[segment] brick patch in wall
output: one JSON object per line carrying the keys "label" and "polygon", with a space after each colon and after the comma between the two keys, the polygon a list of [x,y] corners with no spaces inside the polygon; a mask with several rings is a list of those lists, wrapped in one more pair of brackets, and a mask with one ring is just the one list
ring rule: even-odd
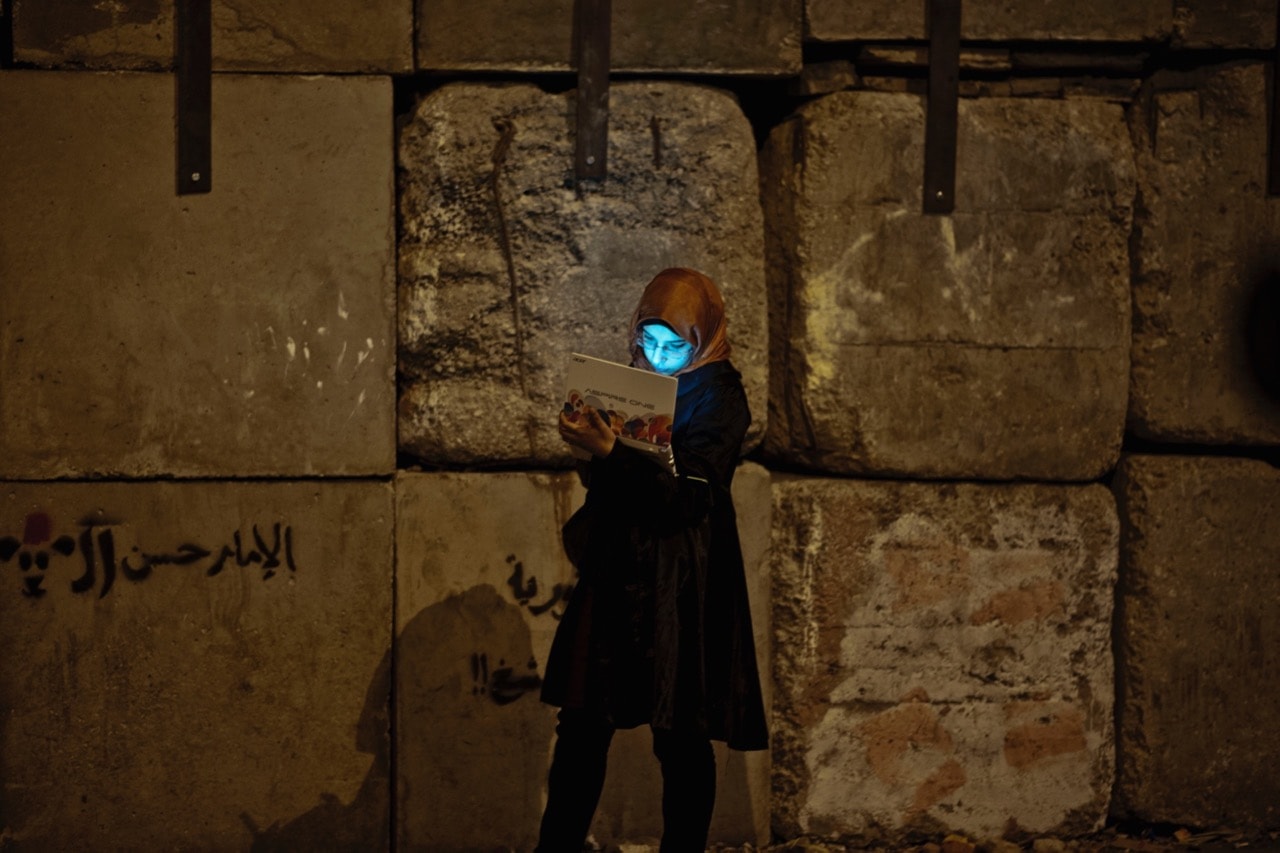
{"label": "brick patch in wall", "polygon": [[955,831],[977,838],[1090,832],[1103,824],[1113,778],[1111,611],[1118,529],[1113,501],[1102,486],[1008,486],[900,484],[796,478],[775,482],[774,543],[775,710],[774,787],[775,828],[790,838],[801,834],[887,840]]}

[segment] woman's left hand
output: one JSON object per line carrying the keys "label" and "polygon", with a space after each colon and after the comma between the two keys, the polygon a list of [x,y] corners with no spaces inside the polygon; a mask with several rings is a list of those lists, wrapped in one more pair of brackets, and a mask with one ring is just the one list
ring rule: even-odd
{"label": "woman's left hand", "polygon": [[614,448],[616,437],[610,425],[596,409],[589,407],[584,407],[579,414],[579,418],[575,421],[570,419],[569,415],[562,412],[559,417],[559,432],[562,439],[569,444],[602,458],[608,456]]}

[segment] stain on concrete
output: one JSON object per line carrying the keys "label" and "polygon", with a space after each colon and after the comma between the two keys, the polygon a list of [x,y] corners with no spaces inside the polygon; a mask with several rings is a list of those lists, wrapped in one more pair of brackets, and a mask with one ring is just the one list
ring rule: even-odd
{"label": "stain on concrete", "polygon": [[972,614],[969,621],[973,625],[982,625],[997,621],[1013,627],[1029,620],[1042,620],[1057,613],[1062,609],[1067,594],[1063,585],[1053,580],[1043,580],[996,593]]}
{"label": "stain on concrete", "polygon": [[970,583],[970,555],[967,550],[953,543],[940,542],[936,544],[917,543],[887,546],[884,553],[885,567],[896,584],[897,594],[893,604],[895,612],[917,609],[963,597]]}
{"label": "stain on concrete", "polygon": [[19,28],[24,42],[59,47],[93,38],[127,26],[156,26],[164,14],[166,5],[158,0],[131,0],[124,2],[81,4],[53,4],[40,0],[15,0],[14,10],[15,28]]}
{"label": "stain on concrete", "polygon": [[1083,711],[1073,706],[1059,702],[1013,702],[1005,706],[1006,717],[1012,722],[1028,721],[1012,727],[1006,732],[1003,749],[1005,761],[1015,769],[1024,770],[1034,767],[1055,757],[1083,752],[1088,748]]}
{"label": "stain on concrete", "polygon": [[917,788],[910,808],[903,818],[904,823],[922,814],[964,785],[967,780],[967,775],[958,761],[953,759],[947,761],[922,782]]}
{"label": "stain on concrete", "polygon": [[944,754],[952,753],[955,747],[951,735],[941,723],[937,710],[933,706],[914,702],[884,712],[861,723],[859,729],[866,744],[868,764],[878,779],[889,785],[900,785],[909,782],[904,764],[909,753],[928,750]]}

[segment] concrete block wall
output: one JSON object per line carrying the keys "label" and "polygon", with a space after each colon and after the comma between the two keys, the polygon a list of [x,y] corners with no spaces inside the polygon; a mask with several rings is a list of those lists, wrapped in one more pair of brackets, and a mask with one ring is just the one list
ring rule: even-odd
{"label": "concrete block wall", "polygon": [[770,455],[818,470],[932,478],[1090,480],[1112,468],[1118,456],[1124,427],[1129,343],[1128,233],[1134,186],[1131,146],[1121,107],[1098,100],[980,99],[960,103],[955,212],[947,217],[922,214],[924,104],[916,95],[851,91],[816,99],[773,130],[762,156],[769,237],[772,344]]}
{"label": "concrete block wall", "polygon": [[387,671],[391,634],[393,492],[386,481],[253,481],[117,482],[8,482],[0,494],[0,638],[6,651],[0,663],[4,843],[18,849],[319,849],[384,847],[390,806]]}
{"label": "concrete block wall", "polygon": [[802,477],[775,484],[774,623],[776,627],[775,810],[783,835],[853,835],[892,840],[906,835],[958,831],[981,838],[1092,832],[1105,821],[1113,779],[1111,615],[1119,529],[1113,499],[1103,486],[894,483]]}
{"label": "concrete block wall", "polygon": [[[1165,40],[1183,48],[1260,48],[1275,44],[1275,11],[1267,0],[1120,0],[1116,2],[1083,2],[1067,6],[1041,0],[971,0],[963,6],[961,37],[966,40],[1003,42],[1036,41],[1071,44],[1119,42],[1150,43]],[[839,0],[806,0],[806,37],[817,42],[924,39],[928,33],[925,5],[895,3],[890,0],[850,3]]]}
{"label": "concrete block wall", "polygon": [[[609,181],[575,187],[572,176],[573,101],[568,70],[572,5],[385,1],[358,15],[332,5],[214,3],[214,193],[173,194],[172,11],[148,1],[96,5],[12,0],[15,68],[0,69],[0,416],[0,575],[11,579],[0,620],[11,655],[1,668],[4,840],[29,847],[452,849],[532,846],[555,717],[535,696],[558,605],[572,580],[555,533],[581,496],[543,412],[555,400],[557,363],[570,348],[620,359],[620,330],[647,275],[672,262],[702,267],[725,286],[734,346],[756,416],[737,488],[763,672],[776,672],[772,752],[720,755],[721,787],[712,840],[738,845],[806,835],[893,842],[953,832],[1014,839],[1089,832],[1109,817],[1274,829],[1274,714],[1248,673],[1272,671],[1274,477],[1263,459],[1279,441],[1265,336],[1277,210],[1265,187],[1267,78],[1257,52],[1275,45],[1273,7],[1202,0],[1074,6],[1068,20],[1051,4],[965,5],[964,37],[991,43],[965,61],[1003,79],[962,81],[956,213],[920,215],[924,99],[906,69],[919,65],[924,8],[793,0],[615,9]],[[600,843],[653,845],[659,832],[658,779],[644,731],[620,736],[594,834]],[[1147,74],[1151,45],[1194,57],[1193,68]],[[792,98],[767,78],[794,78],[810,88]],[[1114,602],[1118,661],[1108,646]]]}
{"label": "concrete block wall", "polygon": [[175,195],[173,85],[171,75],[9,70],[0,75],[0,180],[7,197],[0,234],[3,383],[0,387],[0,477],[21,479],[89,477],[369,476],[394,469],[394,231],[393,157],[386,140],[393,109],[390,81],[384,77],[217,76],[213,84],[212,193]]}
{"label": "concrete block wall", "polygon": [[[658,0],[646,3],[619,3],[612,6],[611,67],[626,72],[716,74],[791,75],[801,67],[802,0],[734,0],[730,3],[707,0]],[[572,52],[575,3],[571,0],[529,0],[515,5],[497,0],[444,1],[416,0],[418,16],[417,60],[419,68],[516,72],[568,71],[575,67]]]}
{"label": "concrete block wall", "polygon": [[1280,284],[1275,278],[1280,240],[1280,207],[1260,190],[1267,184],[1266,69],[1259,63],[1211,67],[1191,76],[1157,78],[1140,120],[1134,122],[1143,204],[1135,222],[1133,372],[1129,419],[1133,432],[1157,441],[1229,445],[1273,445],[1280,441],[1280,401],[1275,395],[1274,333],[1265,326],[1274,311]]}
{"label": "concrete block wall", "polygon": [[[216,71],[260,71],[278,73],[405,73],[413,70],[413,0],[379,0],[361,5],[358,15],[349,5],[329,0],[310,2],[295,0],[265,4],[234,0],[211,0],[212,60]],[[151,0],[121,0],[108,4],[88,4],[67,0],[12,0],[15,60],[44,68],[137,69],[171,69],[174,65],[175,4]]]}
{"label": "concrete block wall", "polygon": [[[734,99],[723,91],[685,84],[623,83],[610,88],[609,179],[597,186],[576,188],[573,176],[573,94],[548,94],[531,85],[449,85],[421,100],[400,134],[400,447],[428,464],[564,466],[570,459],[550,417],[562,401],[563,366],[572,351],[625,362],[627,325],[647,277],[635,272],[684,265],[703,270],[721,284],[732,313],[734,353],[754,412],[766,411],[768,351],[761,209],[752,129]],[[759,443],[763,420],[748,433],[748,446]]]}
{"label": "concrete block wall", "polygon": [[1119,749],[1118,807],[1140,819],[1270,829],[1280,824],[1280,800],[1276,796],[1274,767],[1280,756],[1272,689],[1280,672],[1280,644],[1274,614],[1280,583],[1276,573],[1277,514],[1280,503],[1280,475],[1274,466],[1252,459],[1141,454],[1127,454],[1120,465],[1116,488],[1123,527],[1121,555],[1127,569],[1118,593]]}
{"label": "concrete block wall", "polygon": [[[173,76],[132,71],[168,63],[172,15],[154,3],[96,9],[14,3],[14,54],[25,67],[0,70],[0,176],[6,202],[0,217],[0,570],[9,581],[0,612],[6,656],[0,669],[3,844],[18,849],[389,849],[392,780],[390,729],[395,457],[395,223],[391,77],[218,74],[213,81],[212,193],[176,196]],[[254,48],[226,44],[228,7],[215,8],[217,65],[277,71],[396,70],[409,63],[314,58],[355,43],[340,17],[326,24],[299,6],[291,21],[258,19]],[[410,55],[411,16],[406,13],[402,56]]]}
{"label": "concrete block wall", "polygon": [[[396,667],[397,849],[531,849],[535,843],[553,741],[555,709],[538,702],[542,668],[575,577],[560,545],[559,529],[581,502],[584,492],[575,473],[404,473],[397,477]],[[656,843],[661,832],[660,780],[647,729],[620,732],[611,750],[606,786],[592,832],[599,844]],[[717,806],[712,825],[712,841],[761,844],[770,840],[769,755],[720,750]],[[772,503],[769,471],[748,462],[735,478],[734,497],[744,535],[743,548],[762,672],[769,667],[768,558]]]}
{"label": "concrete block wall", "polygon": [[[1038,0],[990,1],[972,0],[963,6],[961,35],[963,39],[1008,41],[1031,40],[1064,41],[1146,41],[1168,36],[1171,32],[1174,10],[1173,1],[1125,0],[1118,2],[1086,2],[1069,6]],[[807,0],[808,36],[819,41],[922,39],[928,35],[926,5],[897,3],[887,0],[849,4],[843,0]]]}

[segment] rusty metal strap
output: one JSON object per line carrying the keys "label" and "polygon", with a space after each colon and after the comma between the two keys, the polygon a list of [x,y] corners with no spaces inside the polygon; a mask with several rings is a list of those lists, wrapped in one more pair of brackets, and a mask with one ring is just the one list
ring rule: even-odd
{"label": "rusty metal strap", "polygon": [[212,76],[211,47],[211,0],[178,0],[176,7],[176,55],[175,59],[177,91],[177,190],[179,195],[210,192],[211,186],[211,81]]}
{"label": "rusty metal strap", "polygon": [[13,0],[0,0],[0,68],[12,68],[14,64]]}
{"label": "rusty metal strap", "polygon": [[609,100],[609,78],[611,39],[611,0],[577,0],[575,8],[575,38],[574,53],[578,73],[576,110],[575,176],[577,180],[603,180],[607,174],[607,147]]}
{"label": "rusty metal strap", "polygon": [[924,188],[923,209],[925,213],[948,214],[954,209],[958,99],[959,53],[961,9],[961,0],[929,0],[929,76],[925,136]]}
{"label": "rusty metal strap", "polygon": [[1271,111],[1268,147],[1268,164],[1267,191],[1269,196],[1280,196],[1280,1],[1277,5],[1276,42],[1273,50],[1270,113]]}

